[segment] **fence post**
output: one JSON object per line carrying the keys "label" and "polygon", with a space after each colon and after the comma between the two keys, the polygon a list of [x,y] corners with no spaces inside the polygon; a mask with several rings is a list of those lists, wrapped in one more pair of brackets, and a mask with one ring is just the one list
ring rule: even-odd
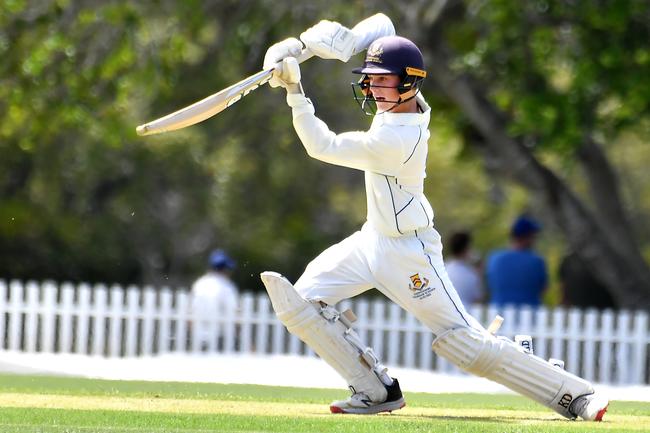
{"label": "fence post", "polygon": [[568,343],[566,363],[565,362],[566,370],[577,375],[580,375],[580,366],[578,361],[580,337],[582,333],[582,330],[580,326],[582,317],[582,312],[579,310],[574,308],[569,311],[568,335],[567,339]]}
{"label": "fence post", "polygon": [[634,324],[634,328],[632,336],[632,362],[630,378],[631,382],[636,384],[640,384],[644,383],[645,375],[645,364],[647,351],[647,347],[649,342],[648,337],[648,314],[644,311],[639,311],[635,313]]}
{"label": "fence post", "polygon": [[124,297],[122,288],[118,285],[113,285],[110,291],[110,305],[109,340],[109,357],[119,357],[121,353],[122,331],[122,321],[124,304],[123,301]]}
{"label": "fence post", "polygon": [[388,336],[387,358],[386,359],[387,364],[394,366],[399,366],[400,345],[399,336],[401,328],[401,315],[402,309],[396,303],[391,303],[389,307],[389,317],[387,322],[389,327]]}
{"label": "fence post", "polygon": [[72,353],[72,323],[73,309],[74,287],[71,283],[64,283],[61,287],[62,298],[59,310],[59,332],[58,351],[61,353]]}
{"label": "fence post", "polygon": [[154,325],[154,318],[156,314],[156,293],[152,287],[148,286],[144,288],[143,311],[142,334],[142,355],[146,356],[150,356],[153,352],[154,334],[155,330]]}
{"label": "fence post", "polygon": [[617,318],[616,341],[616,370],[615,383],[620,385],[623,384],[628,383],[628,378],[630,374],[631,361],[629,355],[629,348],[630,344],[628,339],[631,332],[630,325],[630,313],[627,311],[620,311]]}
{"label": "fence post", "polygon": [[175,315],[176,319],[175,336],[175,352],[187,352],[188,350],[187,344],[188,340],[187,328],[189,304],[189,294],[185,291],[176,292],[176,306]]}
{"label": "fence post", "polygon": [[92,355],[99,356],[103,356],[105,353],[106,329],[106,317],[108,308],[107,299],[107,287],[101,284],[94,287],[93,296],[93,320],[92,343]]}
{"label": "fence post", "polygon": [[[242,308],[240,328],[240,348],[239,352],[243,354],[250,354],[252,351],[252,344],[253,346],[252,337],[253,299],[252,295],[245,293],[242,298]],[[298,350],[294,353],[298,354]]]}
{"label": "fence post", "polygon": [[21,282],[15,280],[10,282],[9,321],[9,325],[8,346],[9,350],[18,351],[21,346],[21,340],[22,314],[23,292],[23,287]]}
{"label": "fence post", "polygon": [[127,296],[125,332],[125,356],[132,357],[137,354],[138,338],[138,321],[140,297],[140,292],[138,288],[134,286],[129,286],[127,289]]}
{"label": "fence post", "polygon": [[[209,353],[213,353],[218,351],[218,343],[220,338],[222,317],[220,317],[220,311],[218,305],[213,305],[216,307],[215,310],[207,322],[208,324],[207,328],[201,331],[208,331],[203,333],[202,339],[204,339],[203,344],[207,347],[201,348],[206,350]],[[254,313],[251,317],[255,317]],[[207,338],[207,342],[205,341]]]}
{"label": "fence post", "polygon": [[35,353],[37,350],[38,324],[38,312],[40,308],[39,301],[39,287],[37,283],[33,281],[28,281],[26,287],[27,297],[27,301],[25,305],[24,342],[25,351],[29,353]]}
{"label": "fence post", "polygon": [[76,353],[87,355],[88,351],[89,320],[90,308],[90,294],[91,296],[90,288],[88,284],[83,283],[78,286],[77,320],[76,335]]}
{"label": "fence post", "polygon": [[419,330],[418,324],[412,314],[406,314],[405,318],[404,349],[404,354],[403,365],[408,368],[415,368],[415,357],[416,351],[415,347],[416,335],[418,334]]}
{"label": "fence post", "polygon": [[6,348],[6,339],[5,335],[6,331],[6,327],[5,323],[7,311],[7,288],[5,280],[0,280],[0,352]]}
{"label": "fence post", "polygon": [[432,366],[433,350],[432,352],[433,334],[428,328],[421,326],[420,329],[419,341],[420,353],[419,368],[427,370],[433,370]]}
{"label": "fence post", "polygon": [[43,338],[42,343],[42,351],[48,353],[53,353],[56,333],[56,313],[57,306],[56,302],[57,298],[57,286],[52,282],[47,282],[43,284],[44,293],[44,297],[42,305],[42,311],[41,330]]}
{"label": "fence post", "polygon": [[552,317],[552,324],[551,351],[550,356],[554,358],[564,359],[564,353],[563,346],[565,323],[565,311],[563,307],[558,307],[553,310]]}
{"label": "fence post", "polygon": [[518,326],[518,331],[517,333],[529,335],[533,336],[533,312],[530,306],[525,305],[519,310],[520,318]]}
{"label": "fence post", "polygon": [[[267,353],[268,333],[268,329],[271,317],[269,313],[270,304],[268,298],[265,294],[257,295],[257,312],[256,316],[257,322],[257,330],[255,340],[256,354],[263,355]],[[314,357],[313,350],[310,355]]]}
{"label": "fence post", "polygon": [[[237,322],[239,319],[241,298],[238,298],[237,304],[234,309],[230,309],[225,312],[224,321],[222,324],[223,336],[223,352],[229,354],[235,352]],[[279,349],[277,353],[283,353],[283,349]]]}
{"label": "fence post", "polygon": [[595,368],[596,360],[595,349],[597,338],[597,324],[599,313],[595,310],[591,309],[586,312],[584,325],[585,339],[582,365],[583,363],[583,377],[587,380],[592,381],[596,381]]}
{"label": "fence post", "polygon": [[535,331],[537,337],[537,341],[534,341],[534,350],[538,356],[544,358],[548,358],[548,338],[549,334],[547,329],[548,325],[549,310],[545,307],[539,307],[536,312]]}
{"label": "fence post", "polygon": [[[287,333],[286,329],[280,320],[276,316],[274,312],[271,312],[273,322],[271,331],[272,335],[271,340],[271,353],[276,354],[284,354],[284,347],[285,337]],[[232,321],[228,321],[228,326],[231,326]]]}
{"label": "fence post", "polygon": [[159,329],[158,354],[164,354],[170,352],[170,331],[171,319],[172,293],[168,287],[163,287],[160,293]]}
{"label": "fence post", "polygon": [[608,384],[611,383],[611,372],[612,344],[614,315],[611,310],[606,310],[601,317],[600,347],[599,370],[599,374],[600,382]]}

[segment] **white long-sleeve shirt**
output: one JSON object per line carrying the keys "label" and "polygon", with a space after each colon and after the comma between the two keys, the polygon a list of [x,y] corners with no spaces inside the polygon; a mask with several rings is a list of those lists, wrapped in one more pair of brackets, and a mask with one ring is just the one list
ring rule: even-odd
{"label": "white long-sleeve shirt", "polygon": [[399,236],[412,233],[416,230],[433,226],[433,210],[423,192],[423,183],[426,176],[426,161],[428,148],[430,109],[420,94],[416,97],[423,113],[396,113],[388,112],[375,115],[369,131],[357,131],[334,134],[322,120],[317,118],[311,101],[302,94],[287,94],[287,104],[292,107],[294,127],[308,154],[312,157],[332,164],[364,170],[367,200],[367,221],[374,229],[387,236]]}

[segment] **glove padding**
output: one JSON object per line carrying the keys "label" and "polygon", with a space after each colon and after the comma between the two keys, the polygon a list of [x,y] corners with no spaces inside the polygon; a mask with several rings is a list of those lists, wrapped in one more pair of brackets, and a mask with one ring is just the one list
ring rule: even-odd
{"label": "glove padding", "polygon": [[317,56],[324,59],[337,59],[346,63],[355,52],[355,48],[360,37],[349,29],[336,22],[326,20],[322,20],[301,34],[300,38],[307,48]]}
{"label": "glove padding", "polygon": [[[266,70],[275,68],[273,76],[269,82],[270,87],[287,87],[288,84],[295,84],[300,82],[301,77],[299,65],[295,58],[301,54],[303,45],[297,38],[288,38],[271,46],[266,53],[264,59],[263,69]],[[282,63],[276,68],[277,63]]]}
{"label": "glove padding", "polygon": [[282,87],[286,88],[290,85],[300,83],[301,79],[301,73],[298,61],[295,57],[287,57],[282,60],[279,65],[275,70],[273,77]]}

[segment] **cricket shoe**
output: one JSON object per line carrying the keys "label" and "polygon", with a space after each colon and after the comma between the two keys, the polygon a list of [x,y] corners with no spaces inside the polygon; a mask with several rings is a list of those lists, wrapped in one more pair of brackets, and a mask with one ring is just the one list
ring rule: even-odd
{"label": "cricket shoe", "polygon": [[569,411],[576,416],[578,416],[588,421],[601,421],[609,405],[609,400],[601,394],[593,393],[592,394],[584,395],[577,398],[575,400],[570,406]]}
{"label": "cricket shoe", "polygon": [[381,402],[374,402],[363,392],[355,393],[348,399],[334,402],[329,406],[332,413],[355,414],[374,414],[384,412],[391,412],[403,408],[405,403],[398,381],[393,378],[393,383],[389,386],[385,386],[387,391],[387,397],[385,401]]}

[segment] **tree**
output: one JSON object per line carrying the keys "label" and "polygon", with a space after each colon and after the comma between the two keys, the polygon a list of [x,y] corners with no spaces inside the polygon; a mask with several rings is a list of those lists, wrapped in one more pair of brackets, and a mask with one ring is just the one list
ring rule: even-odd
{"label": "tree", "polygon": [[[650,50],[647,44],[650,33],[650,4],[638,1],[594,2],[553,1],[515,2],[493,0],[488,2],[466,2],[440,1],[409,16],[411,27],[423,31],[419,41],[428,56],[430,77],[462,113],[460,128],[466,141],[494,164],[499,174],[521,184],[546,206],[572,248],[590,265],[597,277],[606,283],[619,305],[626,308],[650,308],[650,269],[642,256],[618,186],[618,177],[604,149],[623,132],[632,130],[647,118],[650,107]],[[543,154],[553,153],[576,161],[582,169],[589,187],[588,194],[579,195],[559,172],[543,161]]]}
{"label": "tree", "polygon": [[[508,212],[489,202],[485,174],[476,168],[473,153],[481,154],[489,169],[524,186],[547,207],[571,244],[586,257],[623,306],[648,306],[648,271],[636,244],[638,228],[628,216],[633,203],[622,199],[608,154],[619,136],[632,133],[648,120],[648,7],[644,1],[601,2],[543,1],[413,1],[407,7],[393,2],[271,2],[258,0],[172,1],[91,0],[70,2],[6,2],[0,10],[0,198],[0,277],[183,285],[200,272],[210,248],[219,244],[240,259],[239,285],[251,289],[259,287],[258,272],[271,268],[295,279],[312,256],[358,227],[366,214],[361,173],[322,164],[306,157],[292,129],[282,91],[263,88],[212,120],[175,133],[144,139],[134,136],[135,125],[182,107],[259,70],[265,48],[323,19],[333,19],[349,25],[380,10],[392,17],[398,31],[422,46],[431,71],[425,93],[435,112],[433,146],[440,146],[445,134],[466,144],[460,161],[431,157],[426,192],[434,197],[440,226],[500,219],[524,199],[507,197]],[[316,59],[303,65],[304,86],[317,103],[317,111],[337,132],[364,126],[346,88],[350,65]],[[496,243],[492,225],[477,233],[487,247]],[[584,169],[586,183],[566,174],[574,164]],[[462,193],[449,179],[462,179]],[[573,188],[584,183],[586,192]],[[472,200],[457,201],[471,193]],[[562,162],[549,165],[550,157]]]}

